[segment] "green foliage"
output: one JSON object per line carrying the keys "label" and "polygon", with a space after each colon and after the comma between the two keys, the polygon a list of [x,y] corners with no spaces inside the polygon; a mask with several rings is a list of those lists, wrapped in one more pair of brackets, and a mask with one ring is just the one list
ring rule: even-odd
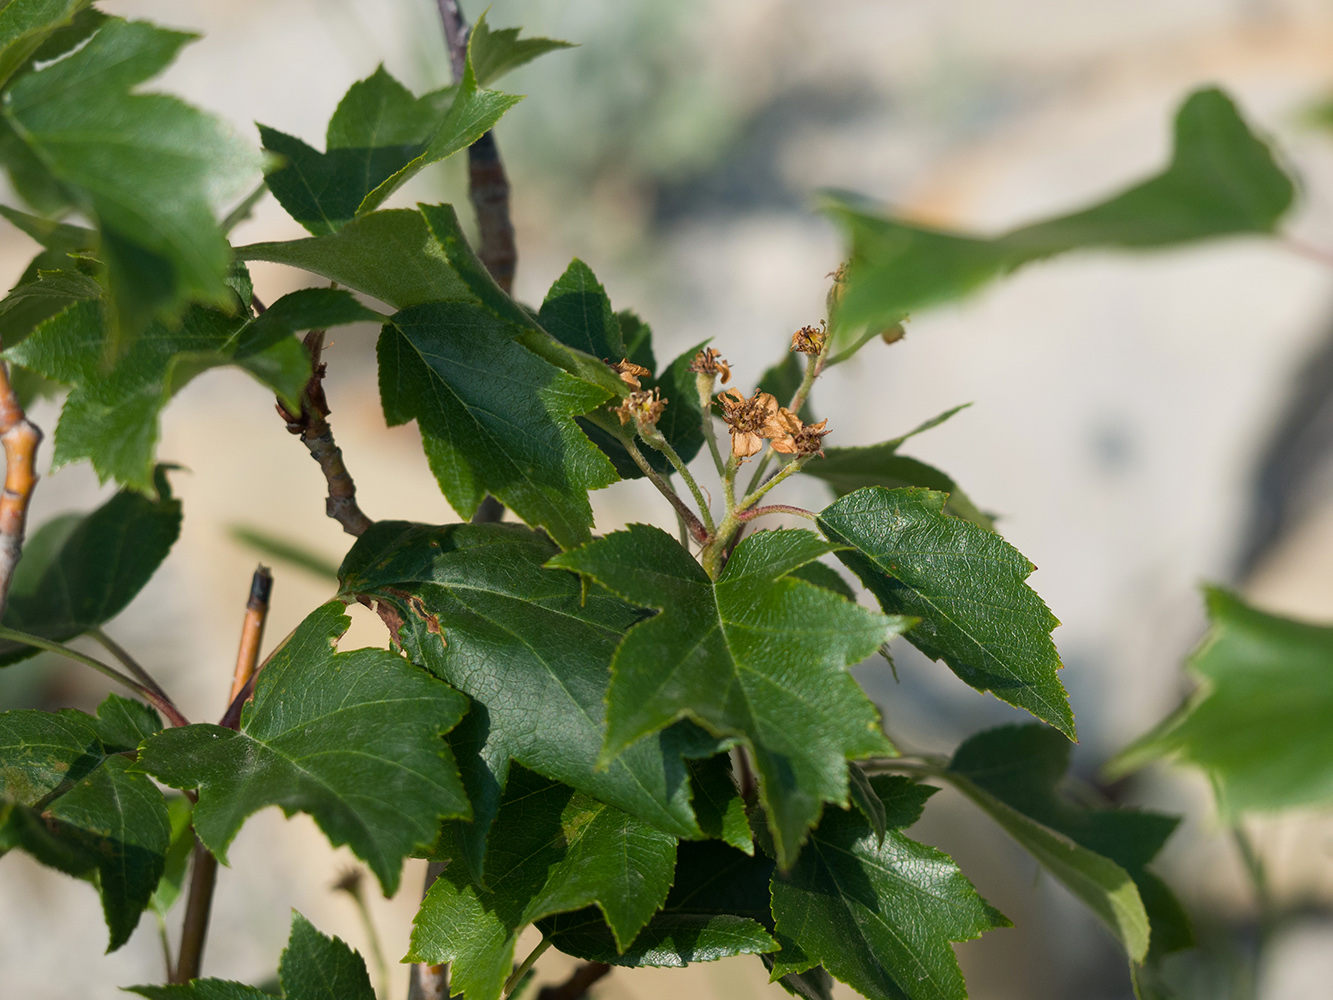
{"label": "green foliage", "polygon": [[921,623],[907,633],[907,639],[933,659],[943,659],[964,682],[1026,710],[1074,738],[1073,714],[1056,672],[1062,665],[1049,633],[1059,623],[1024,581],[1035,567],[1002,538],[971,523],[943,514],[946,495],[928,490],[869,487],[843,497],[820,514],[819,525],[833,543],[852,549],[837,553],[890,613],[918,617]]}
{"label": "green foliage", "polygon": [[[161,564],[179,535],[182,517],[180,501],[173,499],[163,468],[156,473],[157,499],[152,499],[131,491],[122,491],[87,516],[72,514],[59,517],[42,526],[25,544],[24,555],[15,572],[2,622],[5,627],[62,643],[106,622],[125,608]],[[0,665],[9,665],[37,654],[36,648],[0,638]]]}
{"label": "green foliage", "polygon": [[848,802],[847,758],[892,753],[875,709],[844,669],[871,654],[893,633],[904,629],[907,619],[876,614],[788,574],[833,549],[808,531],[764,532],[741,541],[722,576],[715,583],[674,539],[652,526],[634,525],[553,560],[548,565],[576,570],[636,605],[660,609],[662,613],[631,628],[613,661],[603,761],[609,762],[638,740],[682,718],[691,718],[721,737],[736,737],[754,754],[763,804],[782,866],[789,867],[826,802]]}
{"label": "green foliage", "polygon": [[521,28],[490,29],[483,12],[472,29],[469,41],[469,54],[478,84],[484,87],[507,73],[549,52],[574,47],[572,43],[543,37],[520,39]]}
{"label": "green foliage", "polygon": [[950,942],[974,939],[989,929],[1011,925],[1007,919],[983,900],[946,854],[906,838],[900,831],[915,822],[933,790],[900,777],[877,777],[870,781],[887,814],[888,831],[881,839],[858,811],[829,810],[789,874],[775,873],[772,885],[772,903],[778,937],[783,946],[774,961],[773,974],[802,973],[818,964],[871,1000],[963,1000],[967,994]]}
{"label": "green foliage", "polygon": [[117,949],[128,940],[164,872],[171,831],[164,797],[148,777],[135,773],[125,754],[161,727],[155,713],[141,704],[113,695],[101,704],[95,717],[69,709],[51,713],[21,709],[0,714],[0,853],[19,847],[44,864],[76,876],[89,878],[98,887],[110,936],[108,951]]}
{"label": "green foliage", "polygon": [[313,612],[260,672],[252,701],[245,706],[238,731],[203,723],[160,732],[142,745],[138,767],[172,787],[199,790],[193,821],[200,839],[220,860],[246,817],[264,806],[279,805],[286,814],[309,812],[333,844],[346,844],[372,869],[388,895],[397,888],[402,859],[433,840],[440,818],[468,816],[470,811],[450,752],[439,735],[453,726],[466,710],[465,698],[391,653],[371,648],[340,654],[334,644],[351,622],[334,601]]}
{"label": "green foliage", "polygon": [[236,314],[195,306],[188,310],[177,327],[155,323],[147,329],[108,372],[104,363],[110,332],[106,311],[97,300],[79,300],[39,326],[28,338],[5,352],[5,357],[46,377],[71,386],[55,435],[55,467],[88,458],[102,480],[111,479],[144,492],[151,490],[160,411],[196,375],[220,365],[236,365],[273,390],[295,411],[310,372],[310,357],[302,344],[292,336],[295,331],[382,318],[342,290],[304,289],[278,299],[263,315],[251,318],[247,307]]}
{"label": "green foliage", "polygon": [[705,757],[718,749],[716,742],[689,722],[677,723],[654,740],[644,740],[601,769],[596,763],[605,735],[606,700],[611,661],[626,629],[642,617],[640,611],[599,587],[585,597],[576,575],[542,568],[560,550],[542,534],[517,525],[451,525],[438,528],[401,522],[378,522],[351,549],[341,569],[344,595],[371,602],[390,625],[393,640],[413,659],[473,699],[468,719],[452,736],[473,809],[473,823],[459,829],[464,859],[481,879],[486,839],[508,780],[511,760],[610,804],[679,837],[702,837],[691,806],[691,786],[685,757]]}
{"label": "green foliage", "polygon": [[1045,867],[1106,922],[1135,962],[1143,961],[1149,947],[1147,928],[1151,924],[1151,951],[1156,957],[1191,946],[1193,941],[1187,917],[1165,883],[1146,867],[1175,829],[1179,819],[1152,812],[1081,805],[1056,791],[1068,767],[1070,745],[1061,734],[1040,725],[1003,727],[976,734],[959,747],[949,765],[949,778],[970,798],[983,808]]}
{"label": "green foliage", "polygon": [[78,207],[98,221],[98,254],[103,266],[110,307],[109,357],[113,358],[157,316],[172,322],[192,300],[228,309],[233,301],[225,280],[230,254],[213,213],[252,185],[260,165],[256,154],[216,121],[172,97],[131,91],[163,70],[192,35],[108,17],[82,47],[63,58],[22,75],[9,86],[4,112],[7,124]]}
{"label": "green foliage", "polygon": [[613,933],[618,951],[629,945],[665,899],[671,884],[676,852],[675,837],[565,786],[516,767],[512,771],[491,837],[486,887],[476,884],[462,866],[449,865],[427,894],[414,926],[410,955],[413,960],[451,964],[451,987],[471,1000],[496,1000],[510,971],[515,943],[521,928],[543,917],[596,905]]}
{"label": "green foliage", "polygon": [[[287,1000],[376,1000],[363,959],[340,939],[323,935],[298,912],[293,911],[290,937],[280,959],[279,974],[283,997]],[[235,982],[212,979],[196,979],[187,984],[164,986],[134,986],[127,989],[151,1000],[265,1000],[270,994],[254,987]]]}
{"label": "green foliage", "polygon": [[1225,590],[1210,587],[1206,597],[1211,629],[1187,665],[1199,684],[1196,692],[1179,710],[1125,750],[1110,769],[1120,775],[1159,757],[1173,755],[1206,771],[1214,783],[1221,809],[1229,818],[1246,811],[1265,811],[1333,803],[1333,737],[1326,722],[1333,705],[1333,628],[1302,623],[1259,611]]}
{"label": "green foliage", "polygon": [[910,312],[961,296],[1029,262],[1077,249],[1106,247],[1136,249],[1173,246],[1221,236],[1271,233],[1293,202],[1295,189],[1266,143],[1249,130],[1232,101],[1218,89],[1201,89],[1188,97],[1175,118],[1173,159],[1162,172],[1105,201],[1075,213],[1026,226],[991,239],[964,236],[910,224],[869,209],[848,197],[832,197],[827,210],[850,237],[851,255],[844,292],[833,317],[840,343],[851,344],[858,330],[890,327]]}

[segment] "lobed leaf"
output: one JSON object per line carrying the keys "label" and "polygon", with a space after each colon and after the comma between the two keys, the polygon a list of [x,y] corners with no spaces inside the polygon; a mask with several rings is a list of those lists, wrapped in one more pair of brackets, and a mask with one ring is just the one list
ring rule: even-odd
{"label": "lobed leaf", "polygon": [[[1038,725],[1000,727],[974,735],[957,748],[946,775],[993,817],[1042,863],[1075,894],[1106,922],[1135,962],[1142,962],[1149,948],[1158,957],[1194,944],[1187,916],[1164,882],[1145,867],[1157,854],[1180,821],[1175,817],[1132,809],[1095,808],[1076,804],[1056,791],[1069,766],[1069,744],[1057,731]],[[1057,843],[1060,838],[1061,834],[1084,852]],[[1124,872],[1112,873],[1102,860],[1118,865]],[[1132,879],[1138,894],[1131,892],[1124,877]],[[1010,810],[1029,821],[1021,822]]]}
{"label": "lobed leaf", "polygon": [[773,873],[772,904],[778,938],[784,947],[773,960],[772,977],[807,971],[818,964],[871,1000],[965,1000],[967,992],[950,942],[970,940],[1010,922],[984,900],[946,854],[905,837],[900,830],[914,824],[933,789],[900,777],[871,778],[871,785],[886,809],[888,831],[881,839],[859,811],[828,810],[789,874]]}
{"label": "lobed leaf", "polygon": [[147,707],[112,694],[100,705],[96,718],[68,708],[54,713],[26,710],[0,713],[0,850],[19,847],[44,864],[75,876],[91,878],[99,892],[110,937],[108,951],[116,950],[130,938],[163,873],[170,841],[170,826],[164,797],[148,777],[133,772],[126,753],[161,726],[155,714]]}
{"label": "lobed leaf", "polygon": [[1171,755],[1206,771],[1213,781],[1221,811],[1229,818],[1248,811],[1267,811],[1333,803],[1333,734],[1326,723],[1333,709],[1333,627],[1310,625],[1260,611],[1226,590],[1211,587],[1206,591],[1210,630],[1187,664],[1200,685],[1187,702],[1175,713],[1123,751],[1109,767],[1111,774],[1124,774],[1158,758]]}
{"label": "lobed leaf", "polygon": [[505,74],[549,52],[565,48],[577,47],[572,43],[541,37],[520,39],[521,28],[490,29],[484,12],[471,30],[469,41],[469,56],[479,85],[486,86]]}
{"label": "lobed leaf", "polygon": [[488,889],[476,885],[461,865],[448,865],[426,895],[414,924],[409,959],[437,964],[451,962],[451,988],[471,1000],[496,1000],[512,967],[514,947],[522,927],[548,916],[597,905],[611,929],[618,950],[628,947],[668,895],[676,853],[676,838],[612,807],[520,768],[513,768],[489,841]]}
{"label": "lobed leaf", "polygon": [[[703,837],[692,806],[689,758],[706,757],[717,750],[717,742],[688,721],[679,723],[652,740],[641,741],[602,770],[595,765],[605,736],[605,701],[611,661],[625,630],[641,617],[641,612],[598,587],[585,596],[576,575],[542,568],[560,550],[543,534],[518,525],[455,524],[442,527],[381,521],[359,538],[341,566],[342,594],[372,605],[389,625],[393,640],[414,660],[474,699],[467,719],[450,735],[473,809],[473,822],[459,829],[459,848],[475,879],[482,882],[486,841],[509,778],[511,761],[599,799],[679,837]],[[719,835],[725,825],[736,837],[734,812],[714,774],[703,774]]]}
{"label": "lobed leaf", "polygon": [[1190,95],[1176,114],[1172,161],[1162,172],[1105,201],[1075,213],[1026,226],[989,240],[913,225],[865,208],[846,197],[832,196],[827,210],[850,237],[851,255],[844,292],[834,312],[833,324],[840,341],[854,340],[857,329],[890,327],[910,312],[959,297],[1024,264],[1076,249],[1106,247],[1136,249],[1173,246],[1226,235],[1271,233],[1293,202],[1295,186],[1276,161],[1270,147],[1249,129],[1229,97],[1217,88],[1204,88]]}
{"label": "lobed leaf", "polygon": [[549,565],[579,572],[638,606],[660,609],[661,613],[630,628],[613,661],[603,761],[609,762],[636,741],[682,718],[690,718],[721,738],[739,738],[752,751],[759,776],[760,794],[782,866],[789,867],[826,802],[847,803],[848,789],[846,758],[893,752],[881,730],[877,711],[844,668],[870,655],[908,621],[865,610],[832,593],[788,575],[834,548],[807,531],[778,531],[753,534],[740,543],[720,578],[714,583],[678,543],[658,528],[637,524],[550,560]]}
{"label": "lobed leaf", "polygon": [[168,730],[148,740],[141,749],[138,767],[172,787],[199,790],[193,823],[202,842],[225,863],[227,847],[251,812],[276,804],[289,816],[298,811],[310,814],[334,846],[346,844],[373,870],[387,896],[397,889],[402,859],[434,840],[441,818],[466,817],[471,813],[454,762],[441,734],[457,723],[466,709],[466,699],[443,683],[384,649],[337,652],[334,644],[350,624],[338,602],[330,602],[308,616],[258,676],[253,699],[243,710],[239,732],[204,723]]}
{"label": "lobed leaf", "polygon": [[1037,594],[1023,582],[1035,567],[997,534],[943,513],[946,497],[942,493],[914,488],[890,490],[872,486],[849,494],[821,512],[817,523],[833,543],[850,548],[837,556],[855,572],[887,612],[918,617],[921,623],[906,634],[909,641],[932,659],[943,659],[964,682],[1029,712],[1074,738],[1074,722],[1067,696],[1056,674],[1062,665],[1049,633],[1058,623]]}
{"label": "lobed leaf", "polygon": [[[181,502],[173,498],[163,470],[157,470],[157,499],[151,499],[133,491],[121,491],[89,515],[65,514],[45,524],[28,539],[13,578],[2,622],[3,626],[62,643],[103,624],[120,613],[141,590],[166,557],[179,534],[182,517]],[[38,649],[9,640],[0,640],[0,666],[10,665],[38,654]]]}

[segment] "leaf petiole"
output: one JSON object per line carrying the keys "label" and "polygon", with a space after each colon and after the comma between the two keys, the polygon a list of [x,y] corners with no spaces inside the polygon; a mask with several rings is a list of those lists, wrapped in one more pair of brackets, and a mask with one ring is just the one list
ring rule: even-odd
{"label": "leaf petiole", "polygon": [[550,938],[543,937],[505,982],[501,996],[501,1000],[507,1000],[536,962],[551,946],[552,942]]}

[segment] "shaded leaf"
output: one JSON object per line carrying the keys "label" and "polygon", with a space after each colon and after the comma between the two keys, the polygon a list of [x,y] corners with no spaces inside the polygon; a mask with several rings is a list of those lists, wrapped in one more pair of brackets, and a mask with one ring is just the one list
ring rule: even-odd
{"label": "shaded leaf", "polygon": [[[179,534],[182,517],[181,503],[172,497],[164,473],[157,476],[158,498],[154,500],[136,492],[121,491],[89,515],[64,515],[45,524],[28,539],[15,572],[2,622],[7,627],[62,643],[104,623],[120,613],[143,588],[169,552]],[[37,654],[36,648],[0,639],[0,665],[10,665]]]}
{"label": "shaded leaf", "polygon": [[733,778],[729,754],[719,754],[707,759],[691,761],[690,768],[694,792],[693,803],[699,826],[707,837],[717,839],[748,854],[754,854],[754,844],[744,801]]}
{"label": "shaded leaf", "polygon": [[252,701],[244,707],[239,732],[201,723],[162,732],[143,744],[138,767],[175,788],[200,790],[193,821],[200,839],[220,860],[247,816],[265,806],[279,805],[287,815],[308,812],[335,846],[346,843],[376,874],[387,895],[397,888],[403,858],[434,839],[440,818],[468,816],[469,810],[451,754],[440,735],[459,721],[467,701],[446,685],[386,650],[364,649],[340,654],[333,645],[351,623],[334,601],[309,615],[260,673]]}
{"label": "shaded leaf", "polygon": [[150,905],[159,918],[165,918],[181,893],[196,840],[191,822],[192,816],[192,803],[185,795],[171,795],[166,798],[170,829],[170,840],[162,876],[150,900]]}
{"label": "shaded leaf", "polygon": [[618,948],[627,947],[662,904],[670,888],[676,853],[675,838],[592,798],[517,767],[513,769],[489,843],[488,890],[476,886],[462,865],[449,865],[427,893],[414,924],[409,959],[437,964],[451,961],[451,988],[471,1000],[496,1000],[512,967],[514,946],[523,927],[544,917],[597,905],[611,929]]}
{"label": "shaded leaf", "polygon": [[870,783],[886,809],[888,832],[881,841],[859,810],[828,810],[789,874],[772,876],[772,907],[782,951],[775,957],[772,976],[803,972],[821,963],[831,974],[871,1000],[962,1000],[968,995],[950,942],[972,940],[991,928],[1009,926],[1009,921],[984,900],[946,854],[907,838],[900,830],[915,823],[927,798],[936,790],[900,777],[876,777]]}
{"label": "shaded leaf", "polygon": [[75,301],[95,299],[102,295],[101,286],[92,278],[82,272],[71,270],[39,270],[35,280],[16,285],[0,303],[0,345],[11,347],[23,340],[37,325],[60,312]]}
{"label": "shaded leaf", "polygon": [[596,907],[554,916],[538,923],[541,930],[559,950],[585,960],[629,967],[683,967],[690,963],[711,961],[742,954],[761,954],[778,950],[778,944],[771,935],[773,923],[769,908],[769,882],[775,865],[768,857],[750,857],[718,842],[686,843],[679,844],[673,884],[664,904],[623,953]]}
{"label": "shaded leaf", "polygon": [[906,634],[909,641],[932,659],[943,659],[964,682],[1034,714],[1074,738],[1074,722],[1067,696],[1056,674],[1062,665],[1049,633],[1058,623],[1037,594],[1023,582],[1035,567],[999,536],[966,521],[944,515],[945,494],[926,490],[871,487],[847,495],[820,513],[818,523],[830,540],[855,551],[840,551],[837,556],[852,569],[888,612],[918,617],[921,623]]}
{"label": "shaded leaf", "polygon": [[171,827],[162,794],[148,777],[131,772],[131,761],[121,754],[134,749],[145,730],[161,728],[152,710],[112,694],[99,708],[97,718],[69,709],[53,713],[25,710],[0,713],[0,847],[20,847],[44,864],[76,876],[91,876],[99,891],[110,936],[109,952],[126,943],[163,874]]}
{"label": "shaded leaf", "polygon": [[617,317],[603,288],[587,265],[576,258],[548,292],[537,317],[542,327],[558,340],[591,356],[613,363],[628,356]]}
{"label": "shaded leaf", "polygon": [[112,357],[156,317],[177,318],[191,300],[228,308],[233,302],[225,281],[231,255],[213,213],[251,188],[259,167],[259,155],[218,122],[173,97],[131,91],[163,70],[192,35],[109,17],[80,49],[17,80],[9,92],[4,113],[16,132],[99,225],[99,255],[112,305]]}
{"label": "shaded leaf", "polygon": [[[24,66],[50,36],[62,27],[70,25],[78,13],[89,5],[90,0],[11,0],[0,11],[0,87],[4,86],[19,68]],[[57,52],[45,56],[51,59]]]}
{"label": "shaded leaf", "polygon": [[1113,774],[1123,774],[1166,755],[1204,769],[1211,777],[1223,815],[1233,817],[1242,812],[1285,809],[1333,802],[1333,734],[1326,722],[1333,711],[1333,627],[1312,625],[1260,611],[1226,590],[1211,587],[1206,591],[1210,630],[1187,664],[1199,687],[1181,708],[1129,747],[1107,768]]}
{"label": "shaded leaf", "polygon": [[55,431],[54,468],[89,458],[102,481],[112,479],[143,492],[151,489],[160,413],[170,399],[196,375],[223,364],[239,366],[295,407],[311,371],[308,351],[291,333],[300,330],[381,318],[344,290],[304,289],[278,299],[265,313],[256,318],[197,307],[190,308],[176,328],[154,323],[107,372],[103,364],[109,332],[101,302],[78,301],[39,326],[28,338],[6,352],[4,357],[72,388]]}
{"label": "shaded leaf", "polygon": [[573,43],[542,37],[519,39],[521,28],[507,28],[492,30],[487,23],[484,12],[470,31],[469,54],[479,86],[486,86],[505,74],[551,51],[574,47]]}
{"label": "shaded leaf", "polygon": [[672,537],[654,527],[637,524],[552,560],[548,564],[580,572],[639,606],[659,609],[661,613],[631,628],[613,660],[603,760],[610,761],[637,740],[681,718],[690,717],[720,737],[738,737],[752,750],[759,777],[760,793],[782,865],[789,866],[826,802],[847,803],[846,758],[892,752],[875,709],[845,668],[869,655],[907,621],[880,615],[787,575],[833,548],[808,531],[767,531],[744,538],[715,583]]}
{"label": "shaded leaf", "polygon": [[[1057,731],[1038,725],[1000,727],[974,735],[957,748],[948,770],[966,779],[977,791],[998,800],[1028,819],[1121,866],[1137,886],[1151,930],[1151,951],[1158,956],[1192,946],[1193,938],[1186,915],[1165,884],[1145,867],[1161,849],[1179,822],[1179,818],[1133,809],[1095,808],[1075,803],[1056,791],[1068,768],[1070,743]],[[1102,900],[1102,893],[1088,886],[1088,875],[1077,866],[1078,854],[1063,852],[1068,861],[1051,869],[1052,874],[1065,883],[1080,899],[1095,891],[1098,901],[1093,910],[1105,919],[1108,909],[1116,916],[1111,928],[1138,962],[1142,957],[1137,914],[1128,893]],[[997,818],[1026,848],[1026,826]],[[1038,861],[1049,853],[1038,844]],[[975,791],[965,793],[980,802]]]}
{"label": "shaded leaf", "polygon": [[[460,524],[438,527],[381,520],[360,537],[342,564],[342,593],[374,606],[411,658],[474,699],[469,716],[452,738],[473,808],[473,822],[459,829],[464,859],[480,881],[487,836],[509,777],[510,761],[582,791],[680,837],[702,837],[691,806],[690,770],[685,759],[715,753],[718,742],[687,721],[637,745],[601,770],[595,766],[605,735],[605,699],[612,657],[625,631],[642,613],[599,588],[584,596],[577,575],[542,568],[559,550],[545,535],[518,525]],[[473,744],[464,753],[460,738]]]}
{"label": "shaded leaf", "polygon": [[543,527],[563,546],[587,540],[593,516],[586,492],[615,482],[615,469],[578,428],[573,418],[594,408],[608,396],[603,389],[560,370],[513,340],[513,327],[479,305],[463,302],[441,302],[412,307],[396,313],[384,328],[378,346],[381,397],[389,426],[417,420],[430,466],[447,500],[464,517],[470,517],[489,492],[531,525]]}
{"label": "shaded leaf", "polygon": [[1176,113],[1172,161],[1161,173],[1083,211],[1026,226],[992,239],[965,236],[909,224],[867,209],[848,198],[832,198],[828,211],[850,236],[851,258],[845,291],[833,316],[838,339],[851,340],[858,329],[892,326],[907,313],[963,295],[1029,262],[1076,249],[1109,247],[1135,249],[1172,246],[1225,235],[1272,232],[1293,201],[1294,185],[1276,162],[1268,145],[1248,128],[1228,96],[1209,87],[1192,93]]}

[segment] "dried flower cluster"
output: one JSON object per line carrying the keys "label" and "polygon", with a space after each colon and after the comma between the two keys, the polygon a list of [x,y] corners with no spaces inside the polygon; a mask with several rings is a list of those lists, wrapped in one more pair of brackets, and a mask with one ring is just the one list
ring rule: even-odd
{"label": "dried flower cluster", "polygon": [[724,385],[730,381],[731,373],[728,363],[715,348],[706,348],[697,352],[687,370],[699,374],[721,374],[721,380]]}
{"label": "dried flower cluster", "polygon": [[826,421],[806,426],[795,413],[779,405],[775,397],[766,392],[758,391],[748,399],[734,387],[716,397],[723,410],[723,419],[729,426],[732,442],[732,454],[739,459],[751,457],[762,449],[765,438],[771,440],[775,451],[785,454],[803,456],[822,453],[822,439],[828,432],[825,428]]}
{"label": "dried flower cluster", "polygon": [[817,355],[822,351],[827,340],[827,331],[825,322],[821,321],[819,327],[807,326],[803,327],[794,333],[791,342],[791,351],[810,355]]}
{"label": "dried flower cluster", "polygon": [[630,394],[621,405],[614,408],[612,412],[616,413],[623,425],[633,420],[640,427],[655,426],[663,411],[667,401],[661,398],[659,388],[648,391],[637,391]]}
{"label": "dried flower cluster", "polygon": [[652,373],[649,369],[623,358],[622,360],[609,366],[616,372],[622,381],[636,390],[641,389],[640,378],[650,377]]}

